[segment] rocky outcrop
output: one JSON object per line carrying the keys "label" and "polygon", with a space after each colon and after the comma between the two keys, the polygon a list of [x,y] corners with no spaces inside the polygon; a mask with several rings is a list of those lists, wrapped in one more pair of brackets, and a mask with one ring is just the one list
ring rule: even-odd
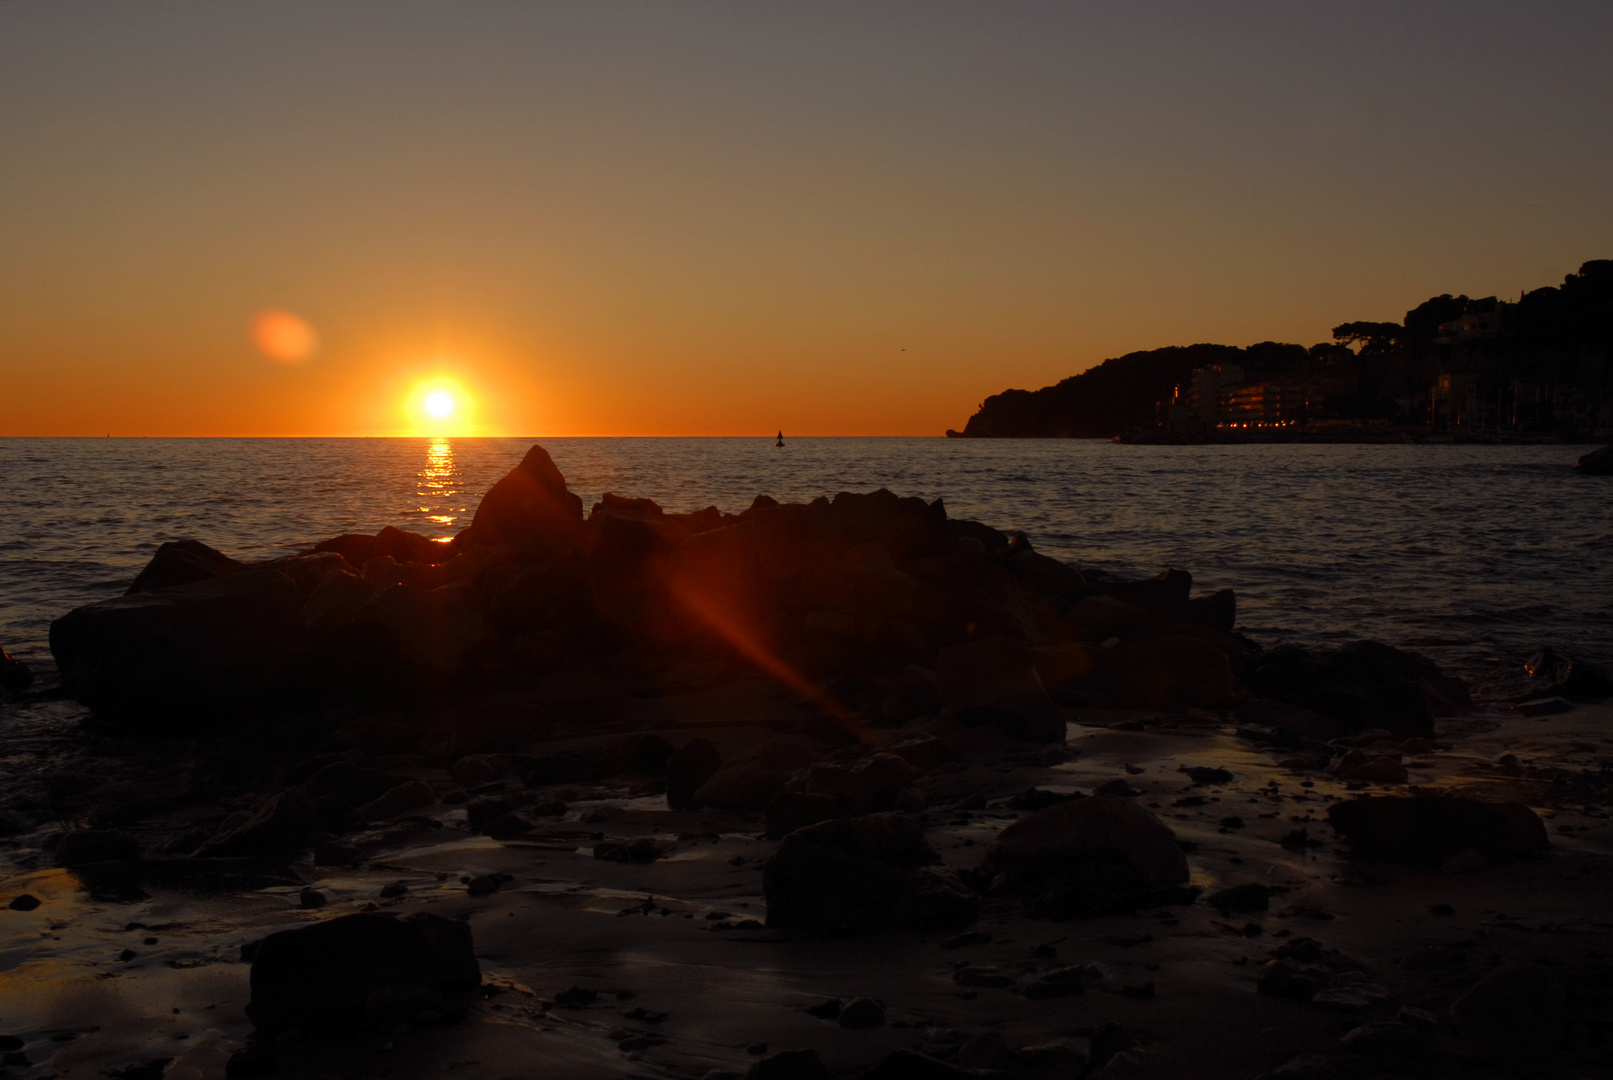
{"label": "rocky outcrop", "polygon": [[7,694],[18,694],[24,692],[33,680],[33,673],[25,664],[9,655],[4,649],[0,647],[0,696]]}
{"label": "rocky outcrop", "polygon": [[813,937],[836,937],[887,931],[937,930],[967,923],[979,914],[979,899],[929,846],[916,822],[900,814],[888,813],[821,822],[787,835],[765,867],[763,883],[767,904],[767,925]]}
{"label": "rocky outcrop", "polygon": [[568,490],[565,479],[547,452],[538,446],[533,446],[518,466],[494,485],[484,497],[475,514],[469,532],[456,547],[506,545],[550,554],[576,551],[582,542],[582,499]]}
{"label": "rocky outcrop", "polygon": [[140,592],[80,608],[52,622],[49,641],[69,694],[100,712],[127,715],[195,714],[208,709],[263,704],[276,696],[311,644],[299,615],[303,600],[292,580],[272,570],[252,570],[147,592]]}
{"label": "rocky outcrop", "polygon": [[1577,471],[1582,475],[1590,475],[1601,476],[1613,475],[1613,446],[1607,446],[1581,456],[1576,463]]}
{"label": "rocky outcrop", "polygon": [[1544,854],[1549,844],[1544,823],[1528,806],[1513,802],[1486,802],[1471,798],[1440,796],[1399,797],[1391,796],[1368,796],[1335,803],[1327,811],[1334,829],[1349,840],[1356,857],[1434,866],[1465,852],[1475,852],[1491,862],[1503,863]]}
{"label": "rocky outcrop", "polygon": [[258,1030],[274,1035],[297,1027],[310,1032],[341,1032],[364,1025],[392,1026],[400,1022],[442,1020],[463,1012],[482,982],[468,924],[420,912],[401,919],[379,913],[358,913],[270,935],[251,948],[250,1000],[245,1013]]}
{"label": "rocky outcrop", "polygon": [[1380,727],[1403,737],[1431,735],[1435,717],[1459,715],[1473,710],[1471,698],[1460,680],[1443,674],[1429,658],[1377,642],[1362,640],[1328,652],[1311,652],[1291,646],[1271,651],[1260,660],[1248,683],[1255,694],[1315,711],[1353,731]]}

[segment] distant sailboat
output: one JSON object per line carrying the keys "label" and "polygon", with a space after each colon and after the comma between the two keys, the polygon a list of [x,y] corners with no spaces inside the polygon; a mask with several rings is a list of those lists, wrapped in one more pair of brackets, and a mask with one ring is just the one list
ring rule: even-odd
{"label": "distant sailboat", "polygon": [[777,436],[777,440],[775,444],[776,447],[784,447],[785,443],[781,429]]}

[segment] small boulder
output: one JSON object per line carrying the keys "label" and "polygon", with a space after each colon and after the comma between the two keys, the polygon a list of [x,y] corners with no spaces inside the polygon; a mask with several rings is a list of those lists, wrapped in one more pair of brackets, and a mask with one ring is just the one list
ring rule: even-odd
{"label": "small boulder", "polygon": [[342,569],[326,574],[311,590],[300,611],[301,618],[305,626],[317,632],[333,631],[350,624],[358,611],[380,591],[378,586],[349,570]]}
{"label": "small boulder", "polygon": [[58,843],[55,853],[56,862],[65,867],[107,861],[139,858],[139,844],[132,835],[119,831],[90,829],[76,829],[65,834]]}
{"label": "small boulder", "polygon": [[885,1022],[885,1007],[882,1002],[867,996],[858,996],[851,999],[840,1011],[838,1021],[840,1027],[850,1029],[868,1029],[883,1026]]}
{"label": "small boulder", "polygon": [[418,780],[412,780],[394,786],[375,799],[358,808],[358,816],[364,820],[377,822],[436,802],[436,796],[431,784]]}
{"label": "small boulder", "polygon": [[469,1005],[482,981],[468,924],[420,912],[401,919],[382,913],[359,913],[268,935],[253,950],[247,1016],[258,1029],[272,1035],[296,1027],[310,1031],[341,1032],[370,1022],[387,1025],[414,1020],[445,1019]]}
{"label": "small boulder", "polygon": [[979,899],[937,856],[914,821],[899,814],[886,813],[827,821],[803,828],[786,836],[764,870],[763,886],[767,901],[767,925],[816,937],[846,936],[872,932],[945,929],[972,921],[979,912]]}
{"label": "small boulder", "polygon": [[128,589],[126,595],[155,591],[160,589],[223,577],[246,569],[245,565],[196,540],[181,540],[162,544]]}
{"label": "small boulder", "polygon": [[1123,797],[1096,795],[1083,799],[1067,801],[1017,821],[1003,830],[986,854],[979,872],[988,881],[1001,873],[1031,889],[1088,883],[1114,891],[1158,889],[1180,884],[1190,878],[1186,858],[1171,829],[1147,809]]}
{"label": "small boulder", "polygon": [[1581,475],[1591,475],[1600,476],[1613,475],[1613,446],[1607,446],[1583,455],[1576,460],[1576,470]]}
{"label": "small boulder", "polygon": [[744,1080],[835,1080],[834,1075],[823,1064],[816,1051],[811,1049],[780,1051],[753,1062],[744,1075]]}
{"label": "small boulder", "polygon": [[1549,843],[1544,824],[1531,808],[1517,802],[1495,803],[1460,797],[1424,796],[1413,797],[1369,796],[1338,802],[1327,809],[1332,827],[1349,840],[1357,857],[1435,866],[1468,849],[1479,852],[1496,864],[1544,854]]}
{"label": "small boulder", "polygon": [[352,807],[363,806],[404,781],[379,770],[361,766],[349,761],[336,761],[318,770],[302,784],[302,789],[314,800],[334,794]]}

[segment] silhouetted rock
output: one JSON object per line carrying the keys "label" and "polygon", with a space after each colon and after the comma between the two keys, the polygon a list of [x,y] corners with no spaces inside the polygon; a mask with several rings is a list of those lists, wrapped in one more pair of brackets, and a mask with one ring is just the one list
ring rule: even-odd
{"label": "silhouetted rock", "polygon": [[1545,684],[1532,692],[1531,696],[1539,697],[1557,691],[1578,697],[1596,699],[1613,695],[1613,676],[1600,666],[1562,656],[1548,647],[1530,657],[1524,668],[1532,679]]}
{"label": "silhouetted rock", "polygon": [[1225,653],[1207,640],[1174,634],[1157,640],[1128,643],[1091,652],[1092,669],[1084,676],[1065,685],[1065,689],[1092,696],[1116,707],[1137,707],[1179,711],[1191,708],[1220,709],[1233,705],[1236,689],[1232,668]]}
{"label": "silhouetted rock", "polygon": [[157,592],[141,592],[75,609],[51,624],[50,644],[69,694],[95,710],[112,714],[169,716],[231,706],[261,704],[282,688],[307,650],[308,639],[299,614],[303,599],[291,579],[271,570],[246,570],[223,577],[169,587]]}
{"label": "silhouetted rock", "polygon": [[356,611],[353,617],[354,640],[363,642],[364,654],[375,666],[376,675],[408,685],[427,684],[445,679],[456,670],[463,655],[482,641],[486,633],[485,620],[471,607],[465,591],[457,585],[425,590],[398,584],[380,592]]}
{"label": "silhouetted rock", "polygon": [[744,1075],[744,1080],[835,1080],[834,1076],[822,1063],[816,1051],[811,1049],[798,1049],[779,1052],[753,1062]]}
{"label": "silhouetted rock", "polygon": [[796,771],[810,764],[818,755],[798,742],[775,741],[736,754],[724,761],[693,794],[694,804],[741,812],[764,810]]}
{"label": "silhouetted rock", "polygon": [[546,451],[534,444],[518,466],[498,481],[485,495],[474,516],[467,542],[478,546],[509,545],[551,553],[579,551],[582,541],[582,498],[568,491],[565,479]]}
{"label": "silhouetted rock", "polygon": [[1490,1054],[1509,1056],[1545,1054],[1557,1048],[1567,1028],[1565,1013],[1566,997],[1563,987],[1550,972],[1534,966],[1503,964],[1480,979],[1472,988],[1453,1002],[1449,1010],[1452,1024],[1463,1039]]}
{"label": "silhouetted rock", "polygon": [[936,661],[939,684],[948,712],[967,726],[993,725],[1012,737],[1039,742],[1063,742],[1066,736],[1066,720],[1063,712],[1046,693],[1025,642],[1004,637],[987,637],[941,650]]}
{"label": "silhouetted rock", "polygon": [[667,764],[667,800],[670,810],[692,809],[696,806],[694,794],[717,770],[723,761],[715,744],[706,739],[691,739],[673,753]]}
{"label": "silhouetted rock", "polygon": [[246,569],[245,565],[196,540],[181,540],[162,544],[149,562],[136,577],[125,594],[130,595],[224,577]]}
{"label": "silhouetted rock", "polygon": [[1407,797],[1369,796],[1338,802],[1328,808],[1328,818],[1336,830],[1348,839],[1357,857],[1434,866],[1464,851],[1477,851],[1493,862],[1502,863],[1545,853],[1549,843],[1544,824],[1529,806],[1512,802],[1492,803],[1469,798],[1430,796]]}
{"label": "silhouetted rock", "polygon": [[1162,889],[1189,880],[1188,864],[1172,830],[1147,809],[1125,798],[1096,794],[1089,798],[1064,802],[1007,826],[988,850],[978,872],[988,882],[1000,875],[1025,888],[1040,889],[1066,886],[1098,892],[1120,893]]}
{"label": "silhouetted rock", "polygon": [[875,1066],[870,1075],[872,1080],[980,1080],[982,1074],[912,1050],[903,1049],[890,1052]]}
{"label": "silhouetted rock", "polygon": [[801,829],[786,836],[764,870],[763,884],[768,906],[767,925],[816,937],[830,937],[887,931],[944,929],[971,921],[979,912],[979,899],[940,860],[915,822],[901,815],[888,813],[827,821]]}
{"label": "silhouetted rock", "polygon": [[867,996],[858,996],[853,998],[843,1007],[838,1016],[839,1027],[850,1029],[868,1029],[882,1026],[885,1022],[885,1007],[882,1002]]}
{"label": "silhouetted rock", "polygon": [[1355,641],[1337,650],[1313,653],[1291,646],[1275,649],[1260,660],[1249,682],[1255,694],[1313,710],[1353,730],[1384,728],[1401,736],[1430,735],[1434,717],[1458,715],[1473,710],[1472,700],[1460,679],[1444,675],[1432,660],[1373,641]]}
{"label": "silhouetted rock", "polygon": [[1613,446],[1607,446],[1581,456],[1576,463],[1577,470],[1580,474],[1600,476],[1613,475]]}
{"label": "silhouetted rock", "polygon": [[0,693],[22,693],[33,681],[33,673],[24,663],[14,658],[0,648]]}
{"label": "silhouetted rock", "polygon": [[349,761],[336,761],[318,770],[300,786],[314,800],[330,795],[338,796],[350,806],[356,808],[372,801],[403,781],[378,770],[361,766]]}
{"label": "silhouetted rock", "polygon": [[401,919],[379,913],[361,913],[271,934],[256,945],[251,958],[249,1018],[256,1028],[272,1035],[296,1027],[309,1031],[342,1032],[359,1025],[445,1019],[468,1006],[481,982],[469,925],[421,912]]}
{"label": "silhouetted rock", "polygon": [[335,631],[351,623],[361,608],[380,592],[380,587],[360,576],[347,570],[335,570],[322,578],[310,591],[300,613],[303,623],[311,630],[318,632]]}
{"label": "silhouetted rock", "polygon": [[1151,620],[1166,623],[1189,622],[1190,598],[1192,574],[1184,570],[1168,569],[1155,578],[1133,581],[1101,581],[1090,586],[1087,591],[1089,596],[1106,596],[1145,611]]}

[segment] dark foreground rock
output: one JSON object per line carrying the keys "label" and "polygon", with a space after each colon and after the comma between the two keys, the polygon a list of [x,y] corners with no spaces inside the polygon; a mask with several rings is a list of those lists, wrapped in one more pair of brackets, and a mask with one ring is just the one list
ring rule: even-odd
{"label": "dark foreground rock", "polygon": [[1462,681],[1443,674],[1435,663],[1424,656],[1365,639],[1335,650],[1312,652],[1292,646],[1272,650],[1260,661],[1248,682],[1254,694],[1315,711],[1353,731],[1382,728],[1403,737],[1431,735],[1435,718],[1470,713],[1474,705]]}
{"label": "dark foreground rock", "polygon": [[1460,853],[1475,851],[1496,864],[1544,854],[1549,843],[1544,823],[1529,807],[1516,802],[1492,803],[1469,798],[1429,796],[1415,797],[1373,796],[1342,801],[1330,807],[1327,814],[1335,830],[1349,840],[1356,857],[1434,866]]}
{"label": "dark foreground rock", "polygon": [[263,703],[276,697],[288,673],[305,654],[308,641],[299,614],[303,598],[290,578],[271,570],[253,570],[114,599],[78,608],[52,623],[49,640],[68,692],[97,711],[120,714],[194,713],[209,709]]}
{"label": "dark foreground rock", "polygon": [[1035,890],[1064,887],[1101,892],[1139,892],[1179,885],[1190,878],[1187,860],[1172,831],[1150,811],[1127,798],[1101,795],[1065,802],[1025,818],[1005,828],[985,856],[979,871],[981,877]]}
{"label": "dark foreground rock", "polygon": [[189,539],[163,543],[145,568],[138,574],[126,594],[135,594],[224,577],[246,569],[245,565],[198,541]]}
{"label": "dark foreground rock", "polygon": [[0,699],[5,693],[14,694],[21,693],[33,682],[33,673],[25,664],[6,653],[4,649],[0,647]]}
{"label": "dark foreground rock", "polygon": [[256,1028],[271,1035],[298,1027],[308,1031],[339,1032],[359,1025],[446,1020],[465,1010],[481,983],[469,925],[422,912],[400,919],[381,913],[359,913],[269,935],[251,950],[250,1001],[245,1011]]}
{"label": "dark foreground rock", "polygon": [[940,859],[915,821],[898,813],[882,813],[862,817],[837,819],[802,828],[786,836],[763,872],[768,926],[814,937],[834,937],[889,931],[937,930],[967,924],[979,914],[980,900]]}
{"label": "dark foreground rock", "polygon": [[1607,446],[1581,456],[1576,463],[1577,471],[1582,475],[1593,475],[1600,476],[1613,475],[1613,446]]}
{"label": "dark foreground rock", "polygon": [[1556,1049],[1567,1029],[1565,988],[1547,970],[1519,964],[1502,964],[1479,980],[1472,988],[1452,1003],[1449,1017],[1459,1036],[1479,1050],[1503,1056],[1539,1055]]}

